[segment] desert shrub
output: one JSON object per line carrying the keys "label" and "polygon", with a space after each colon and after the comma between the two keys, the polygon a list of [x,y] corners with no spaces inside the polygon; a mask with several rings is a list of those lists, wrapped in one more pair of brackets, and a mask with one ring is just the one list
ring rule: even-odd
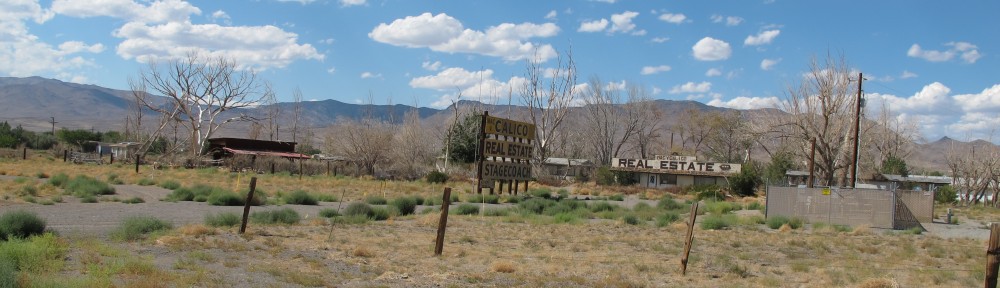
{"label": "desert shrub", "polygon": [[83,175],[78,175],[78,176],[66,183],[65,191],[78,197],[91,196],[115,194],[115,189],[106,183],[96,179]]}
{"label": "desert shrub", "polygon": [[516,204],[522,201],[523,199],[524,198],[520,196],[508,195],[509,196],[505,196],[502,200],[506,203]]}
{"label": "desert shrub", "polygon": [[[250,204],[252,206],[262,206],[267,205],[268,201],[268,194],[264,191],[258,188],[259,189],[255,189],[253,198]],[[239,195],[245,204],[245,198],[246,200],[249,190],[243,190]]]}
{"label": "desert shrub", "polygon": [[192,201],[197,202],[205,202],[208,200],[208,196],[206,195],[198,195],[194,197]]}
{"label": "desert shrub", "polygon": [[97,203],[98,201],[97,197],[96,196],[88,195],[80,198],[81,203]]}
{"label": "desert shrub", "polygon": [[624,201],[624,195],[620,194],[617,194],[610,196],[608,199],[612,201]]}
{"label": "desert shrub", "polygon": [[756,187],[760,185],[763,182],[757,171],[755,163],[744,163],[741,172],[728,178],[729,188],[732,193],[739,196],[753,196],[756,192]]}
{"label": "desert shrub", "polygon": [[16,210],[0,215],[0,240],[7,240],[11,238],[25,238],[34,235],[42,234],[44,232],[46,225],[46,221],[37,216],[35,213],[22,210]]}
{"label": "desert shrub", "polygon": [[424,205],[424,203],[425,199],[421,196],[417,195],[413,195],[415,196],[410,197],[415,201],[416,205]]}
{"label": "desert shrub", "polygon": [[166,196],[165,200],[170,201],[193,201],[195,197],[193,192],[190,188],[180,187],[174,190]]}
{"label": "desert shrub", "polygon": [[143,203],[145,202],[143,198],[137,197],[133,197],[122,201],[122,203],[129,204],[134,204]]}
{"label": "desert shrub", "polygon": [[610,170],[606,167],[599,167],[595,173],[595,180],[596,184],[601,185],[611,185],[615,184],[615,174]]}
{"label": "desert shrub", "polygon": [[181,185],[179,182],[172,180],[166,180],[161,182],[160,181],[159,185],[162,189],[163,188],[171,190],[175,190],[181,187]]}
{"label": "desert shrub", "polygon": [[364,216],[366,217],[372,213],[372,207],[365,203],[360,203],[356,202],[349,204],[344,211],[344,216]]}
{"label": "desert shrub", "polygon": [[390,216],[390,210],[385,207],[372,207],[371,213],[368,215],[370,219],[377,221],[387,220]]}
{"label": "desert shrub", "polygon": [[657,227],[664,227],[680,219],[680,218],[679,214],[671,212],[669,212],[660,215],[656,217],[656,223]]}
{"label": "desert shrub", "polygon": [[736,221],[735,215],[709,215],[704,217],[700,227],[705,230],[715,230],[724,229],[730,227],[734,225]]}
{"label": "desert shrub", "polygon": [[319,215],[322,217],[328,218],[332,218],[338,216],[340,216],[340,213],[336,210],[338,209],[328,208],[324,208],[319,211]]}
{"label": "desert shrub", "polygon": [[740,210],[740,205],[735,203],[722,201],[707,201],[703,207],[709,212],[713,214],[719,215],[726,214],[733,211]]}
{"label": "desert shrub", "polygon": [[480,194],[474,194],[468,198],[465,202],[472,203],[477,203],[498,204],[500,199],[499,195]]}
{"label": "desert shrub", "polygon": [[301,190],[296,190],[292,192],[287,194],[285,194],[282,198],[286,204],[303,205],[317,205],[318,201],[316,198],[305,191]]}
{"label": "desert shrub", "polygon": [[579,221],[578,217],[575,214],[571,213],[558,213],[553,216],[553,219],[555,223],[574,223]]}
{"label": "desert shrub", "polygon": [[497,217],[508,216],[510,211],[509,209],[499,208],[488,208],[483,211],[484,216],[490,216]]}
{"label": "desert shrub", "polygon": [[401,197],[392,200],[389,205],[393,207],[398,211],[399,215],[407,215],[414,214],[417,205],[416,200],[411,197]]}
{"label": "desert shrub", "polygon": [[788,224],[792,229],[798,229],[802,227],[804,222],[803,219],[796,217],[792,217],[794,218],[789,219]]}
{"label": "desert shrub", "polygon": [[386,205],[388,200],[383,197],[379,196],[369,196],[365,198],[365,203],[372,205]]}
{"label": "desert shrub", "polygon": [[[17,282],[17,270],[30,275],[48,275],[48,273],[58,273],[65,265],[69,242],[58,239],[53,233],[46,233],[41,235],[23,239],[19,238],[13,238],[0,243],[0,287],[20,287]],[[23,287],[50,287],[48,286],[26,285]]]}
{"label": "desert shrub", "polygon": [[696,195],[696,200],[717,201],[725,201],[725,196],[723,192],[717,188],[713,189],[697,190]]}
{"label": "desert shrub", "polygon": [[530,190],[529,193],[531,196],[541,198],[548,199],[552,198],[551,191],[550,189],[546,188],[536,188]]}
{"label": "desert shrub", "polygon": [[149,186],[156,185],[157,181],[149,178],[141,178],[137,183],[138,185],[143,186]]}
{"label": "desert shrub", "polygon": [[781,216],[771,216],[767,218],[766,223],[767,227],[768,227],[772,229],[777,229],[784,225],[784,224],[788,223],[789,219],[787,217]]}
{"label": "desert shrub", "polygon": [[171,224],[165,221],[149,216],[134,216],[124,219],[123,221],[116,229],[111,232],[111,238],[120,241],[134,241],[144,239],[147,234],[160,231],[168,230],[172,228]]}
{"label": "desert shrub", "polygon": [[65,186],[69,181],[69,177],[67,174],[63,173],[59,173],[49,178],[48,183],[54,186],[58,187],[65,188]]}
{"label": "desert shrub", "polygon": [[0,258],[0,287],[7,288],[12,288],[17,287],[17,266],[13,259],[5,258]]}
{"label": "desert shrub", "polygon": [[746,207],[747,210],[759,210],[763,211],[765,208],[766,207],[762,204],[758,202],[750,202]]}
{"label": "desert shrub", "polygon": [[636,225],[640,224],[640,220],[639,219],[636,215],[632,214],[627,214],[623,216],[623,222],[630,225]]}
{"label": "desert shrub", "polygon": [[652,206],[647,203],[643,202],[638,202],[640,203],[636,203],[633,207],[632,210],[637,212],[644,211],[652,210],[653,209]]}
{"label": "desert shrub", "polygon": [[668,197],[664,197],[664,198],[658,201],[657,206],[658,208],[666,210],[675,210],[683,208],[683,205],[679,203],[671,198]]}
{"label": "desert shrub", "polygon": [[50,177],[50,175],[44,172],[40,172],[42,171],[36,173],[36,177],[42,179],[46,179]]}
{"label": "desert shrub", "polygon": [[611,204],[605,201],[599,201],[601,202],[596,202],[591,205],[590,206],[590,210],[595,213],[605,211],[614,211],[620,208],[620,206]]}
{"label": "desert shrub", "polygon": [[471,204],[461,204],[454,210],[456,214],[461,215],[472,215],[479,214],[479,208],[477,205]]}
{"label": "desert shrub", "polygon": [[542,214],[547,207],[554,206],[557,202],[552,200],[539,198],[531,198],[518,203],[518,208],[522,211],[529,213],[538,214]]}
{"label": "desert shrub", "polygon": [[116,174],[113,173],[106,176],[107,180],[107,182],[116,185],[120,185],[125,183],[119,178],[117,174]]}
{"label": "desert shrub", "polygon": [[320,195],[316,195],[316,200],[320,201],[321,202],[339,202],[339,199],[335,196],[331,194],[318,194]]}
{"label": "desert shrub", "polygon": [[426,181],[430,183],[443,183],[447,182],[449,177],[447,174],[437,171],[432,171],[426,175]]}
{"label": "desert shrub", "polygon": [[567,189],[563,188],[561,189],[559,189],[557,193],[558,194],[560,199],[565,199],[569,197],[569,192]]}
{"label": "desert shrub", "polygon": [[284,209],[261,211],[252,213],[250,216],[250,220],[255,223],[262,224],[295,224],[299,222],[301,216],[296,211],[290,208],[282,208]]}
{"label": "desert shrub", "polygon": [[208,196],[207,202],[211,205],[216,206],[241,206],[245,205],[245,199],[236,194],[231,192],[218,191]]}
{"label": "desert shrub", "polygon": [[242,219],[240,216],[235,213],[229,212],[221,212],[223,213],[211,214],[206,214],[204,221],[205,224],[212,227],[232,227],[236,226],[240,224]]}

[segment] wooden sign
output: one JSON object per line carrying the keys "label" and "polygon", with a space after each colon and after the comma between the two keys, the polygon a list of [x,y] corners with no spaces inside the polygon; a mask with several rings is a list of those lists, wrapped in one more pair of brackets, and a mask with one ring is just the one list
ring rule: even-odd
{"label": "wooden sign", "polygon": [[490,162],[484,161],[482,164],[483,169],[482,174],[482,179],[485,181],[500,180],[509,180],[528,181],[532,180],[531,171],[531,165],[526,163],[496,162]]}
{"label": "wooden sign", "polygon": [[530,160],[533,155],[533,145],[529,144],[505,141],[493,139],[485,139],[484,151],[484,155],[488,157],[501,157],[515,159]]}
{"label": "wooden sign", "polygon": [[500,135],[531,140],[535,138],[535,126],[534,124],[495,117],[490,116],[486,116],[485,133],[486,134]]}

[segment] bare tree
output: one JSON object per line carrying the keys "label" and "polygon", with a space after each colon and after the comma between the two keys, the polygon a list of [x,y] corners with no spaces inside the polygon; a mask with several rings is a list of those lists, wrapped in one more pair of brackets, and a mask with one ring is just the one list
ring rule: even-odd
{"label": "bare tree", "polygon": [[233,61],[223,57],[214,58],[202,57],[196,54],[190,54],[185,58],[172,61],[166,64],[151,63],[146,70],[141,70],[138,79],[131,84],[133,91],[142,91],[134,94],[145,94],[146,89],[150,89],[154,93],[166,96],[168,102],[173,105],[165,106],[160,103],[148,101],[149,97],[137,97],[143,106],[164,115],[172,115],[173,119],[185,123],[191,136],[188,147],[189,155],[194,156],[201,154],[207,139],[211,137],[223,126],[232,122],[248,120],[253,118],[241,112],[230,116],[224,116],[224,112],[239,108],[248,107],[259,104],[264,97],[261,85],[254,70],[242,69]]}
{"label": "bare tree", "polygon": [[[388,163],[392,155],[393,137],[396,128],[390,123],[375,117],[372,105],[368,105],[369,107],[362,119],[339,119],[327,135],[326,139],[327,151],[333,151],[345,156],[352,162],[357,165],[361,173],[369,175],[374,175],[378,166]],[[371,95],[368,102],[372,102]]]}
{"label": "bare tree", "polygon": [[752,137],[750,136],[748,124],[743,118],[741,112],[735,110],[720,112],[707,112],[706,117],[709,121],[709,133],[705,139],[705,155],[716,161],[731,163],[742,163],[753,143]]}
{"label": "bare tree", "polygon": [[567,53],[565,61],[562,56],[557,57],[554,69],[544,69],[538,57],[528,61],[525,76],[526,80],[519,92],[522,103],[528,110],[529,121],[536,126],[536,137],[533,142],[535,149],[532,162],[535,167],[534,171],[540,171],[541,163],[552,155],[552,149],[559,133],[559,129],[569,112],[570,106],[574,103],[575,93],[574,89],[577,82],[576,66],[571,53]]}
{"label": "bare tree", "polygon": [[428,129],[421,121],[420,116],[416,108],[412,108],[411,110],[406,112],[402,123],[399,127],[398,132],[395,136],[395,142],[393,145],[394,169],[409,179],[415,179],[427,173],[431,163],[437,155],[436,152],[440,150],[439,141],[436,141],[434,135],[427,133]]}
{"label": "bare tree", "polygon": [[276,141],[280,139],[280,135],[279,131],[282,112],[282,108],[280,104],[277,100],[276,94],[269,83],[265,83],[265,90],[264,97],[262,101],[266,106],[264,110],[264,115],[262,120],[266,122],[266,127],[268,135],[268,140]]}
{"label": "bare tree", "polygon": [[633,137],[633,147],[638,153],[640,158],[644,159],[648,159],[655,153],[662,153],[666,151],[653,151],[657,149],[654,144],[661,137],[662,129],[661,125],[664,116],[663,112],[657,104],[652,100],[647,92],[642,86],[635,85],[628,86],[629,102],[626,106],[626,109],[634,110],[632,114],[637,117],[635,131],[635,137]]}
{"label": "bare tree", "polygon": [[796,153],[804,159],[808,159],[810,148],[809,140],[816,138],[816,169],[824,185],[835,185],[834,181],[836,172],[850,165],[851,130],[854,117],[853,104],[856,98],[856,91],[849,77],[850,70],[843,57],[836,59],[828,55],[822,62],[814,58],[810,64],[810,68],[798,86],[790,86],[780,108],[789,114],[777,124],[786,127],[790,138],[798,142]]}
{"label": "bare tree", "polygon": [[864,152],[868,154],[866,158],[872,161],[868,163],[862,163],[874,170],[881,170],[882,163],[887,159],[891,157],[899,159],[905,159],[912,154],[915,148],[914,144],[920,137],[919,129],[917,125],[918,121],[911,121],[903,122],[892,112],[887,103],[882,102],[882,107],[878,111],[874,121],[866,121],[864,127],[865,131],[862,135],[863,147],[867,147]]}
{"label": "bare tree", "polygon": [[584,118],[586,122],[585,131],[590,136],[588,140],[594,158],[599,165],[608,166],[613,158],[618,157],[626,143],[636,134],[639,119],[636,105],[632,98],[636,93],[629,92],[627,103],[622,99],[620,89],[605,84],[596,76],[592,76],[586,91],[581,93],[584,104]]}
{"label": "bare tree", "polygon": [[292,117],[292,142],[298,142],[298,135],[300,131],[300,127],[302,120],[303,107],[302,98],[303,96],[301,90],[297,86],[293,93],[293,99],[294,103]]}

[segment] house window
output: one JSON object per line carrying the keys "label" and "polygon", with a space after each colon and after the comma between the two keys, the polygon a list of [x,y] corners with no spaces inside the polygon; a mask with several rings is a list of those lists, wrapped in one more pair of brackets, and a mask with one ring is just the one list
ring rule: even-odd
{"label": "house window", "polygon": [[694,179],[694,184],[697,185],[714,185],[718,183],[716,179],[718,178],[714,177],[696,176]]}
{"label": "house window", "polygon": [[664,184],[675,185],[677,184],[677,175],[667,174],[665,174],[660,176],[660,184]]}

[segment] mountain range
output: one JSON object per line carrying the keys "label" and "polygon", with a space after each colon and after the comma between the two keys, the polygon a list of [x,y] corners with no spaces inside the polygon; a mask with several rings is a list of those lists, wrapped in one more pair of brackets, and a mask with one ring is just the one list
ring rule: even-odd
{"label": "mountain range", "polygon": [[[52,120],[56,121],[55,128],[107,130],[121,130],[132,99],[132,91],[118,90],[92,85],[71,83],[39,77],[18,78],[14,77],[0,77],[0,121],[7,121],[13,125],[21,125],[27,129],[38,131],[46,131],[53,128]],[[357,119],[368,113],[377,117],[398,122],[402,120],[408,111],[416,111],[420,118],[438,122],[447,121],[454,106],[443,109],[410,106],[401,104],[389,105],[355,104],[331,100],[301,102],[301,110],[303,122],[314,128],[328,127],[342,118]],[[927,171],[947,171],[947,166],[944,158],[948,151],[967,149],[976,146],[995,144],[982,140],[964,142],[945,137],[929,143],[916,143],[916,152],[906,159],[910,166]],[[654,100],[663,113],[666,122],[683,121],[680,117],[683,111],[690,109],[724,111],[730,109],[710,106],[693,100]],[[452,104],[464,107],[476,105],[494,115],[502,116],[507,111],[526,109],[521,106],[494,105],[465,100]],[[294,110],[297,104],[292,102],[284,102],[265,106],[233,111],[228,113],[263,113],[260,109],[278,108],[284,116]],[[221,132],[219,136],[241,137],[247,135],[248,125],[235,125]],[[758,110],[759,113],[774,113],[774,111]]]}

